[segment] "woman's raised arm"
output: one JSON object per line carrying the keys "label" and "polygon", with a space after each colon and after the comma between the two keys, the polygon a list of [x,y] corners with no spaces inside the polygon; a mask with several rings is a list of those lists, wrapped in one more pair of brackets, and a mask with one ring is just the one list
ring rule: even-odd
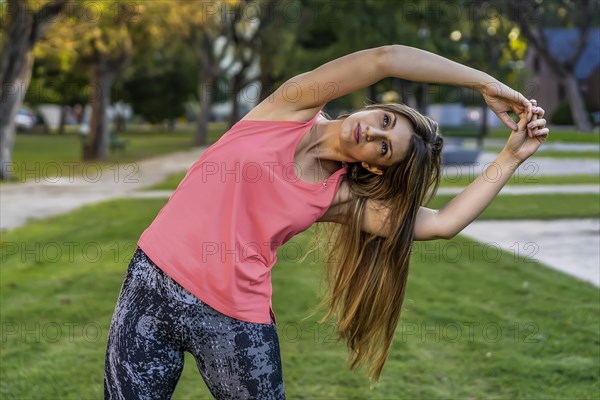
{"label": "woman's raised arm", "polygon": [[387,77],[395,77],[418,82],[438,83],[471,88],[480,92],[490,107],[509,128],[517,129],[516,125],[507,114],[508,110],[519,114],[527,110],[529,120],[531,116],[531,105],[525,97],[485,73],[423,50],[401,45],[389,45],[355,52],[329,62],[313,70],[296,76],[288,80],[260,104],[277,109],[280,112],[298,111],[322,107],[328,102],[357,90],[365,88]]}

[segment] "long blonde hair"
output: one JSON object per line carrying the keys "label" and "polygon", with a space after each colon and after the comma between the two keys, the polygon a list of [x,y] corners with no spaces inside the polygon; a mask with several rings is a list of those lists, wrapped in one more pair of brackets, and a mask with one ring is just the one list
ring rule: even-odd
{"label": "long blonde hair", "polygon": [[[400,317],[407,283],[415,222],[420,206],[427,204],[439,188],[443,139],[439,134],[436,122],[403,104],[373,104],[356,111],[380,109],[406,117],[411,122],[413,129],[406,157],[396,164],[387,168],[381,176],[362,168],[361,162],[349,163],[347,177],[351,194],[351,201],[342,220],[348,221],[342,225],[335,224],[334,230],[330,232],[331,258],[334,262],[325,263],[328,291],[318,308],[327,306],[327,312],[320,322],[335,317],[338,338],[346,341],[349,352],[348,361],[352,369],[362,363],[368,364],[371,381],[377,382],[387,358]],[[389,207],[389,238],[377,236],[361,231],[361,224],[368,199],[377,200]],[[341,115],[338,119],[345,119],[348,115]]]}

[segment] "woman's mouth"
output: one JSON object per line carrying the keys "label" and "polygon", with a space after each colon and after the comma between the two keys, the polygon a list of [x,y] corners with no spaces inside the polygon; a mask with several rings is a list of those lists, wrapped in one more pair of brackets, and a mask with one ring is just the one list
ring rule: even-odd
{"label": "woman's mouth", "polygon": [[357,124],[357,128],[356,126],[354,133],[355,139],[357,144],[359,144],[360,132],[361,132],[360,125],[361,124]]}

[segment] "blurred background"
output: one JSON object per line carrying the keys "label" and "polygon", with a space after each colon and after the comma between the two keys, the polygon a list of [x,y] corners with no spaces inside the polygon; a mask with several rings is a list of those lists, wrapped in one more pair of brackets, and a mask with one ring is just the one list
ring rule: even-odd
{"label": "blurred background", "polygon": [[[241,1],[2,1],[2,100],[0,117],[2,178],[9,181],[15,143],[19,149],[15,131],[24,142],[32,139],[27,134],[76,135],[81,160],[108,161],[110,150],[124,147],[128,134],[147,132],[187,132],[194,146],[210,143],[209,125],[219,121],[221,129],[231,126],[287,79],[350,52],[388,44],[402,44],[423,48],[484,71],[543,105],[549,122],[571,131],[591,133],[600,122],[600,39],[597,1],[382,1],[285,1],[281,2]],[[332,101],[326,109],[332,116],[368,102],[401,101],[431,115],[444,128],[444,134],[477,137],[478,147],[500,124],[477,93],[455,87],[413,83],[390,77],[363,91]]]}
{"label": "blurred background", "polygon": [[[319,295],[321,257],[308,266],[283,250],[274,275],[274,307],[279,316],[286,385],[290,398],[428,398],[481,397],[596,398],[600,390],[600,296],[600,229],[600,3],[596,0],[403,1],[381,0],[345,1],[61,0],[0,0],[0,148],[2,357],[0,394],[9,398],[99,398],[107,331],[122,279],[137,240],[196,159],[230,127],[289,78],[356,50],[398,43],[427,50],[486,72],[544,107],[551,133],[536,155],[522,165],[492,205],[456,239],[416,244],[406,312],[379,388],[369,392],[365,376],[346,370],[344,348],[336,342],[333,327],[303,320]],[[371,102],[404,102],[437,120],[445,137],[444,172],[440,191],[429,207],[440,208],[480,175],[503,147],[509,133],[476,92],[466,89],[387,78],[364,90],[329,102],[324,110],[333,117]],[[210,398],[190,359],[175,396]],[[298,235],[297,249],[309,249],[309,235]]]}

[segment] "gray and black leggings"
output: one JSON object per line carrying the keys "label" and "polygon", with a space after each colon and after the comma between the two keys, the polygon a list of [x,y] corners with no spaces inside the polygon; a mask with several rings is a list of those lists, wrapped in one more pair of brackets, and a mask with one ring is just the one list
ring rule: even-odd
{"label": "gray and black leggings", "polygon": [[109,333],[105,364],[104,387],[106,399],[170,399],[184,367],[184,351],[190,352],[195,358],[199,371],[213,396],[217,399],[285,399],[278,337],[275,324],[264,324],[244,322],[224,315],[205,304],[174,281],[154,264],[141,249],[137,248],[129,266],[112,319]]}

